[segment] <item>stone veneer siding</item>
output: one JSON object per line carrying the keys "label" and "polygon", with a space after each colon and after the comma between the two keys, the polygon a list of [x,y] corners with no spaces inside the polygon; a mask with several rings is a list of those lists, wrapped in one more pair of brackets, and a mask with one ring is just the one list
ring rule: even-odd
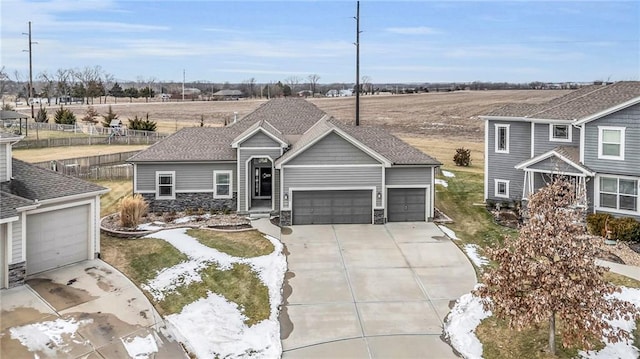
{"label": "stone veneer siding", "polygon": [[374,209],[374,224],[384,224],[385,222],[384,213],[384,209]]}
{"label": "stone veneer siding", "polygon": [[281,211],[280,212],[280,226],[282,227],[287,226],[291,226],[292,224],[292,213],[291,211],[283,210]]}
{"label": "stone veneer siding", "polygon": [[25,284],[26,272],[26,261],[17,263],[11,264],[8,266],[8,270],[9,280],[8,287],[11,288]]}
{"label": "stone veneer siding", "polygon": [[143,193],[142,195],[149,205],[149,212],[164,212],[192,210],[197,210],[201,208],[207,211],[236,211],[237,207],[237,192],[234,192],[232,199],[214,199],[212,193],[176,193],[176,198],[172,200],[157,200],[154,193]]}

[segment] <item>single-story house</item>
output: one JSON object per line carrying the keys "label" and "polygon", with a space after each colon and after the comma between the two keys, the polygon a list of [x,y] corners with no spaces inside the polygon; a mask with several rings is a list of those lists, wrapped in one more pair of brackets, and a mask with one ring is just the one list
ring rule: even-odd
{"label": "single-story house", "polygon": [[216,99],[223,100],[237,100],[240,98],[244,97],[244,96],[243,92],[239,90],[228,89],[224,89],[213,93],[213,97]]}
{"label": "single-story house", "polygon": [[107,193],[108,189],[73,177],[67,176],[12,158],[12,146],[23,137],[0,132],[0,288],[12,287],[23,284],[26,276],[80,261],[98,257],[100,250],[99,231],[100,209],[100,194]]}
{"label": "single-story house", "polygon": [[281,225],[333,223],[384,223],[388,221],[425,221],[434,217],[434,175],[441,163],[380,128],[347,125],[334,119],[306,100],[298,98],[279,98],[270,100],[243,118],[225,127],[198,128],[185,128],[128,159],[134,165],[133,192],[142,194],[149,203],[151,211],[166,211],[192,209],[229,210],[241,213],[268,213],[280,216]]}

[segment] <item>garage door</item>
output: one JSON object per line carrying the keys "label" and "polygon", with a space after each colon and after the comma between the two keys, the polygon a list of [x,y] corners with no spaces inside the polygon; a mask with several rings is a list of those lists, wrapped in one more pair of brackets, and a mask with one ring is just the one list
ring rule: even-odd
{"label": "garage door", "polygon": [[42,213],[27,215],[27,274],[32,274],[88,259],[90,208],[89,204]]}
{"label": "garage door", "polygon": [[293,192],[293,224],[343,224],[372,223],[372,190],[341,190],[339,191],[297,191]]}
{"label": "garage door", "polygon": [[426,188],[389,188],[387,194],[387,217],[389,222],[423,221],[425,221],[426,199]]}

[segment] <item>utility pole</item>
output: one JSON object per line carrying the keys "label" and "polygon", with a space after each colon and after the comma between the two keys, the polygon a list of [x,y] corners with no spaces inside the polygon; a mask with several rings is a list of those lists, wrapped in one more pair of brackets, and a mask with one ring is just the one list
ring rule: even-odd
{"label": "utility pole", "polygon": [[184,68],[183,70],[183,74],[182,91],[182,102],[184,102],[185,96],[185,84],[186,72]]}
{"label": "utility pole", "polygon": [[356,96],[355,122],[355,126],[359,126],[360,118],[360,81],[359,77],[360,55],[359,49],[360,27],[360,17],[359,15],[360,3],[361,2],[357,1],[356,15],[355,20],[356,18],[356,44],[355,42],[356,48],[356,84],[355,88]]}
{"label": "utility pole", "polygon": [[[31,116],[35,121],[35,116],[33,98],[33,91],[32,68],[32,44],[37,43],[32,41],[31,20],[28,23],[28,33],[23,33],[23,35],[28,35],[28,41],[29,45],[28,49],[29,57],[29,96],[31,111]],[[26,127],[26,132],[28,135],[28,124]]]}

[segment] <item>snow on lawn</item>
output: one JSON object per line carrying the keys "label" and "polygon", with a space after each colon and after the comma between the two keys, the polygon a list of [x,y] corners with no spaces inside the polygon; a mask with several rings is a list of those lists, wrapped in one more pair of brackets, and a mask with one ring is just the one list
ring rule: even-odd
{"label": "snow on lawn", "polygon": [[[58,356],[58,350],[66,353],[70,350],[64,342],[63,335],[68,336],[72,339],[74,339],[79,326],[90,323],[94,320],[84,320],[76,322],[74,318],[66,319],[59,318],[53,321],[42,322],[16,327],[10,329],[11,338],[16,339],[31,352],[41,352],[50,357],[54,357]],[[76,338],[73,342],[78,342]]]}
{"label": "snow on lawn", "polygon": [[455,240],[459,240],[454,231],[443,225],[438,225],[438,226],[442,231],[446,235],[450,238]]}
{"label": "snow on lawn", "polygon": [[480,298],[468,293],[459,298],[450,312],[444,325],[444,330],[446,338],[448,338],[453,348],[461,354],[465,358],[469,359],[482,358],[483,350],[483,346],[475,334],[476,327],[486,318],[493,314],[489,311],[485,311]]}
{"label": "snow on lawn", "polygon": [[278,320],[279,309],[282,299],[281,290],[286,270],[286,260],[282,252],[283,246],[281,242],[271,236],[264,236],[274,245],[274,251],[268,255],[251,258],[235,257],[203,245],[194,238],[186,234],[187,228],[160,231],[148,237],[163,239],[185,254],[189,260],[172,267],[163,269],[156,277],[141,287],[150,292],[156,300],[162,300],[166,294],[183,285],[202,280],[199,274],[201,270],[210,265],[214,265],[223,270],[229,269],[235,263],[245,264],[251,267],[268,289],[271,311],[268,319],[249,327],[244,322],[246,318],[237,305],[214,293],[186,305],[180,313],[169,315],[166,319],[175,329],[175,333],[188,349],[200,358],[208,358],[217,356],[227,358],[247,357],[251,353],[258,353],[260,357],[277,357],[281,356],[280,328]]}
{"label": "snow on lawn", "polygon": [[[469,359],[482,358],[483,348],[475,333],[477,326],[486,318],[493,314],[489,311],[485,311],[480,298],[468,293],[459,298],[449,314],[444,325],[444,331],[452,346],[456,350],[465,358]],[[610,343],[603,339],[606,345],[601,351],[580,351],[579,355],[583,358],[594,359],[607,359],[611,358],[628,359],[640,358],[640,350],[633,346],[633,339],[616,343]],[[622,292],[612,295],[619,299],[630,302],[640,310],[640,289],[622,287]],[[615,326],[631,332],[635,329],[635,321],[617,320],[610,323]]]}
{"label": "snow on lawn", "polygon": [[451,172],[445,170],[441,170],[442,175],[448,178],[454,178],[455,176],[455,174]]}
{"label": "snow on lawn", "polygon": [[136,337],[128,339],[121,339],[122,342],[127,352],[131,358],[139,359],[153,357],[153,354],[158,352],[158,347],[156,343],[156,339],[154,338],[153,334],[149,334],[145,337]]}
{"label": "snow on lawn", "polygon": [[480,268],[488,264],[489,260],[485,257],[479,254],[478,250],[481,248],[478,245],[474,244],[465,244],[463,248],[465,252],[470,259],[476,266]]}
{"label": "snow on lawn", "polygon": [[[604,339],[603,340],[606,344],[605,348],[599,351],[580,351],[578,354],[585,358],[596,359],[619,358],[640,358],[640,350],[633,345],[633,339],[619,342],[617,343],[611,343]],[[632,303],[640,311],[640,289],[633,288],[621,287],[622,292],[613,294],[613,297]],[[610,321],[610,324],[615,327],[623,329],[630,332],[633,332],[636,326],[635,321],[631,320],[627,321],[623,319]]]}
{"label": "snow on lawn", "polygon": [[446,188],[448,187],[448,182],[444,180],[440,179],[435,179],[435,183],[441,185]]}

